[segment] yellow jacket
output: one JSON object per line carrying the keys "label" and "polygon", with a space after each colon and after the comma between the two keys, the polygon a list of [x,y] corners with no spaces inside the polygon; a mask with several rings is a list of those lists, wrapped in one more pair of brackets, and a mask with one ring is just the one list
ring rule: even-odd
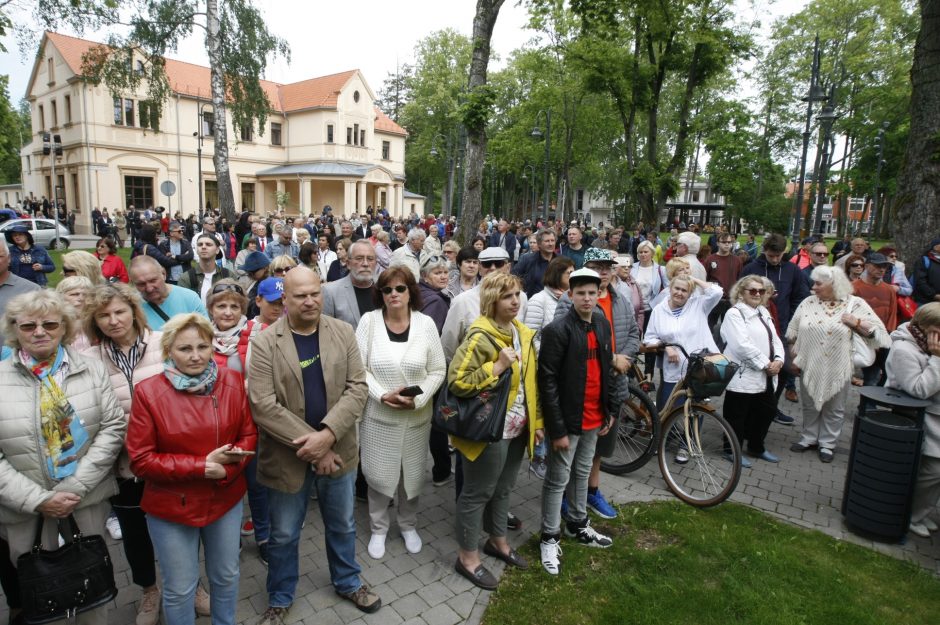
{"label": "yellow jacket", "polygon": [[[496,384],[499,378],[493,375],[493,369],[502,348],[513,346],[512,336],[502,331],[488,317],[480,316],[468,329],[465,338],[455,353],[448,371],[449,390],[455,395],[461,397],[470,397]],[[537,357],[532,341],[535,333],[517,320],[513,319],[513,326],[519,334],[525,366],[525,394],[528,419],[528,452],[532,457],[535,443],[535,431],[544,428],[538,399],[537,376]],[[488,443],[469,440],[451,436],[452,445],[470,461],[475,461]],[[517,397],[522,369],[518,361],[512,364],[511,385],[506,412]],[[487,339],[482,333],[487,335],[494,340]]]}

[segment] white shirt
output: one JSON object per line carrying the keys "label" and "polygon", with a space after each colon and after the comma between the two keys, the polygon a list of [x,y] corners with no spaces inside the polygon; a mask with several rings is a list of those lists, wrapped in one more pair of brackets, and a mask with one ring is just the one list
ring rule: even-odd
{"label": "white shirt", "polygon": [[[690,354],[701,349],[707,349],[714,353],[719,351],[714,342],[707,318],[709,313],[723,296],[723,289],[717,283],[710,283],[709,287],[703,291],[697,287],[677,316],[670,306],[668,297],[653,308],[650,321],[644,339],[644,344],[653,345],[663,342],[679,344]],[[666,382],[674,383],[679,381],[684,373],[686,358],[680,352],[678,363],[672,363],[663,358],[663,377]]]}
{"label": "white shirt", "polygon": [[205,273],[201,289],[200,296],[204,304],[208,306],[207,300],[212,288],[212,278],[214,275],[215,271],[209,273]]}

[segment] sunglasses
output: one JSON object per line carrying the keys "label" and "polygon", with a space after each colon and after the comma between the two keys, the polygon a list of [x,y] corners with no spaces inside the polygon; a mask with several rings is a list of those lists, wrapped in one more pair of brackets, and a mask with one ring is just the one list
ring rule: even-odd
{"label": "sunglasses", "polygon": [[212,289],[211,293],[212,295],[225,292],[226,291],[233,291],[240,295],[244,295],[244,290],[240,285],[236,284],[216,284]]}
{"label": "sunglasses", "polygon": [[404,285],[397,285],[394,287],[388,286],[382,287],[381,292],[385,295],[390,295],[394,291],[400,294],[405,293],[408,289],[408,287]]}
{"label": "sunglasses", "polygon": [[447,260],[437,255],[433,255],[422,260],[421,267],[425,267],[431,264],[435,264],[443,260]]}
{"label": "sunglasses", "polygon": [[754,288],[746,289],[747,293],[753,296],[763,296],[767,292],[766,289],[762,288],[758,289]]}
{"label": "sunglasses", "polygon": [[32,333],[41,325],[44,331],[48,332],[52,332],[60,328],[61,322],[55,321],[45,321],[40,324],[33,322],[26,322],[17,324],[18,329],[28,334]]}
{"label": "sunglasses", "polygon": [[63,267],[62,271],[63,271],[64,274],[71,274],[78,273],[73,268]]}
{"label": "sunglasses", "polygon": [[856,268],[863,268],[865,264],[861,263],[853,263],[849,265],[851,266],[849,267]]}
{"label": "sunglasses", "polygon": [[498,260],[493,260],[479,261],[481,266],[485,268],[493,268],[491,267],[501,268],[508,262],[502,258]]}
{"label": "sunglasses", "polygon": [[828,252],[812,252],[812,254],[813,256],[824,257],[828,256]]}

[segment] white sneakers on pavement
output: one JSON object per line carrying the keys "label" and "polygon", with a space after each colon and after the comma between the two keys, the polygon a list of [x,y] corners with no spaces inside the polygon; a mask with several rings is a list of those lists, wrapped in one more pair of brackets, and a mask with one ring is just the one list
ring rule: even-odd
{"label": "white sneakers on pavement", "polygon": [[385,556],[385,551],[386,534],[372,534],[368,546],[368,553],[371,558],[378,560]]}
{"label": "white sneakers on pavement", "polygon": [[412,554],[416,554],[420,552],[422,548],[422,541],[416,530],[403,530],[401,533],[407,551]]}

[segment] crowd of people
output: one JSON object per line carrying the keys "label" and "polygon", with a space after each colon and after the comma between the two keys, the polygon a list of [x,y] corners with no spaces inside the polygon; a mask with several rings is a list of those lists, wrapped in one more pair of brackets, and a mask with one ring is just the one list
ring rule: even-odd
{"label": "crowd of people", "polygon": [[[354,514],[357,499],[369,509],[368,558],[382,561],[394,525],[409,554],[423,550],[421,493],[430,482],[455,489],[455,571],[483,590],[499,586],[482,555],[525,569],[529,565],[506,538],[521,526],[510,495],[521,471],[542,479],[540,563],[550,576],[561,572],[562,543],[607,548],[614,540],[592,528],[589,513],[608,520],[619,514],[601,491],[600,461],[613,452],[629,375],[639,369],[656,382],[660,406],[684,374],[684,351],[722,351],[740,367],[727,389],[723,411],[746,453],[741,464],[786,462],[781,451],[765,444],[769,428],[795,425],[779,407],[781,399],[799,404],[803,418],[789,450],[833,462],[852,385],[889,384],[932,402],[910,528],[920,537],[938,529],[931,515],[940,496],[940,238],[906,271],[891,246],[872,251],[864,239],[846,239],[831,248],[812,236],[792,251],[780,234],[739,238],[721,226],[707,240],[696,230],[586,228],[577,222],[517,223],[487,218],[461,248],[452,222],[428,216],[393,220],[383,210],[334,221],[331,211],[307,218],[265,218],[245,212],[231,225],[208,212],[200,221],[139,214],[133,208],[130,266],[119,256],[121,228],[104,218],[94,252],[69,251],[58,268],[25,230],[13,230],[0,243],[0,394],[0,533],[0,578],[15,623],[19,610],[15,559],[31,548],[37,517],[45,517],[46,545],[58,539],[57,522],[72,515],[87,534],[105,526],[123,545],[134,584],[140,588],[136,625],[155,625],[161,610],[174,625],[208,614],[218,624],[235,623],[241,536],[252,536],[267,573],[267,605],[261,625],[281,625],[295,599],[301,567],[299,542],[311,500],[321,515],[330,578],[336,593],[368,614],[381,608],[381,598],[361,579]],[[431,425],[438,394],[444,386],[454,397],[473,398],[502,389],[496,412],[502,434],[494,442],[446,435]],[[79,622],[107,623],[107,605],[80,614]],[[688,463],[690,454],[678,445],[670,462]],[[59,268],[63,277],[55,289],[42,288]],[[203,565],[209,588],[199,585]]]}

